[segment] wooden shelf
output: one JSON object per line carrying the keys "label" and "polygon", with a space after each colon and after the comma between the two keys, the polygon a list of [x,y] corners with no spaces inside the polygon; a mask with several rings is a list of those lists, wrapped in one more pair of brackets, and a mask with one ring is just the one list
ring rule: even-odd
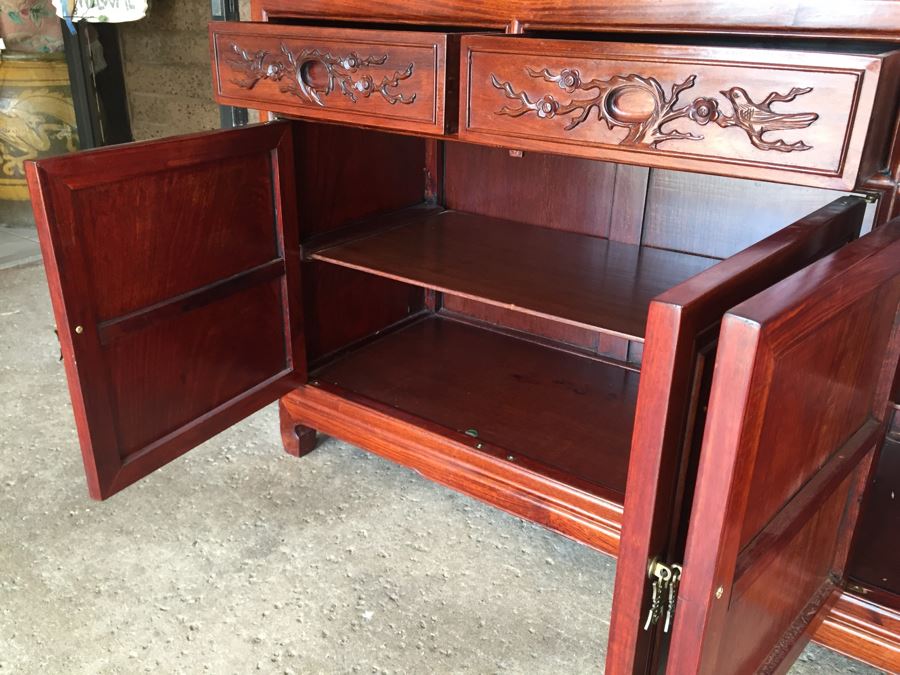
{"label": "wooden shelf", "polygon": [[455,211],[402,211],[395,215],[397,225],[313,252],[312,258],[567,323],[615,334],[634,340],[643,340],[649,303],[655,296],[717,263],[716,259],[633,245],[506,220]]}
{"label": "wooden shelf", "polygon": [[[485,450],[576,486],[600,486],[605,497],[611,492],[623,499],[639,378],[637,372],[447,318],[433,316],[376,339],[309,375],[322,387],[337,388],[442,427],[464,439],[484,443]],[[478,439],[466,437],[466,430],[476,430]]]}

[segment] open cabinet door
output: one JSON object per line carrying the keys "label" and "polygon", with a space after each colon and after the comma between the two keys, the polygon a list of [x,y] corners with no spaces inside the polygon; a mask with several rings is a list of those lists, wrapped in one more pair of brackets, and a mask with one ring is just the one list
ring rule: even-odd
{"label": "open cabinet door", "polygon": [[655,674],[663,649],[665,618],[661,615],[657,623],[644,627],[651,603],[648,563],[652,557],[667,563],[682,561],[689,509],[704,420],[703,400],[708,396],[721,320],[728,309],[857,238],[865,212],[865,201],[857,197],[842,197],[655,298],[650,308],[628,475],[606,666],[607,675]]}
{"label": "open cabinet door", "polygon": [[900,223],[897,219],[730,310],[723,320],[667,666],[670,673],[764,673],[785,671],[823,617],[842,582],[849,543],[873,455],[883,436],[887,400],[900,349]]}
{"label": "open cabinet door", "polygon": [[299,251],[295,209],[290,124],[280,123],[89,151],[30,163],[27,172],[91,497],[104,499],[285,393],[304,379],[306,367],[299,302]]}

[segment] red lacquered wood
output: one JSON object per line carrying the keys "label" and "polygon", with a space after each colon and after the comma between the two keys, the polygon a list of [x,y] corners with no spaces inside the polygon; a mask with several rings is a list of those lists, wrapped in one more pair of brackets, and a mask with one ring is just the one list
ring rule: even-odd
{"label": "red lacquered wood", "polygon": [[[897,100],[899,60],[878,55],[900,40],[900,12],[894,0],[746,2],[718,0],[536,0],[409,0],[251,0],[254,18],[278,20],[268,25],[216,25],[211,28],[215,95],[224,103],[262,107],[308,120],[293,123],[300,238],[308,252],[378,234],[386,214],[422,203],[555,229],[723,258],[819,206],[802,188],[738,181],[726,188],[648,166],[820,186],[864,189],[881,197],[874,220],[879,226],[900,208]],[[574,411],[557,434],[588,439],[592,415],[620,436],[625,426],[599,403],[586,412],[575,395],[602,367],[635,372],[644,344],[559,319],[562,300],[546,315],[495,304],[473,265],[459,276],[475,278],[476,295],[456,296],[326,262],[311,261],[303,267],[302,320],[311,367],[336,368],[365,395],[335,384],[304,385],[281,400],[284,448],[297,456],[312,448],[317,428],[357,443],[457,489],[609,553],[618,551],[623,494],[579,477],[599,474],[584,449],[554,457],[551,431],[539,420],[534,440],[524,430],[535,423],[517,408],[562,415],[559,399]],[[124,399],[116,412],[125,467],[138,466],[127,453],[165,429],[197,414],[213,391],[227,396],[284,359],[273,305],[284,293],[291,265],[267,253],[280,208],[269,205],[263,156],[248,145],[241,161],[213,161],[230,179],[167,180],[154,173],[147,188],[165,182],[167,196],[221,191],[224,183],[242,185],[241,198],[207,210],[222,227],[200,245],[193,223],[147,236],[146,255],[110,260],[115,275],[134,269],[145,281],[96,300],[108,314],[96,317],[96,339],[112,367],[105,390]],[[801,634],[817,630],[840,649],[891,671],[900,627],[880,606],[891,600],[869,588],[865,607],[833,591],[841,564],[825,579],[818,550],[836,549],[835,562],[847,552],[875,424],[870,422],[848,438],[841,454],[771,458],[772,474],[746,487],[760,511],[736,524],[740,549],[731,596],[770,615],[735,610],[734,657],[743,659],[765,623],[788,612],[775,606],[785,590],[808,596],[808,621],[793,624]],[[689,286],[682,303],[672,295],[669,315],[650,316],[649,361],[642,376],[657,392],[637,433],[650,444],[628,481],[626,519],[637,518],[638,544],[625,532],[619,576],[637,583],[632,616],[617,588],[610,661],[620,664],[623,648],[652,659],[653,651],[617,634],[618,619],[640,621],[646,551],[640,537],[657,537],[658,552],[681,559],[720,316],[751,285],[772,283],[827,249],[825,239],[774,252],[772,267],[757,259],[739,280],[698,275],[712,287]],[[553,80],[566,67],[576,67],[579,79],[640,76],[652,87],[657,80],[670,116],[650,140],[626,137],[649,101],[639,85],[589,111],[588,120],[565,129],[567,97],[599,97],[602,91]],[[552,96],[559,106],[508,117],[469,131],[469,146],[454,129],[460,109],[459,66],[480,94],[518,105],[479,71],[487,62],[509,73],[510,95]],[[485,394],[471,395],[503,444],[461,435],[453,416],[468,412],[465,385],[520,373],[540,376],[515,381],[509,410],[493,415]],[[428,312],[466,318],[470,352],[428,339],[398,347]],[[496,49],[459,58],[459,28],[539,35],[496,39]],[[799,421],[816,445],[835,442],[832,418]],[[519,229],[503,242],[504,255],[480,258],[486,270],[518,255]],[[745,91],[763,120],[740,118],[727,97]],[[110,232],[109,250],[122,248],[119,213],[96,221]],[[630,281],[645,291],[642,274],[622,274],[613,285],[627,308]],[[526,308],[543,291],[508,275]],[[784,669],[804,642],[787,638],[776,651]],[[105,197],[92,186],[78,208],[100,213]],[[153,220],[182,211],[159,199],[145,210]],[[153,368],[154,361],[191,364],[185,389],[175,368]],[[242,404],[212,415],[222,426],[251,406]],[[541,460],[509,451],[536,440]],[[429,348],[415,372],[402,364],[417,349]],[[600,452],[607,469],[621,465],[623,453]],[[527,366],[504,367],[502,344]],[[538,281],[557,290],[567,276],[553,273]],[[709,190],[739,193],[736,201],[708,199]],[[681,211],[672,191],[689,194],[694,203]],[[841,396],[824,388],[823,410]],[[774,503],[793,492],[789,506],[772,513]],[[447,379],[458,396],[435,394]],[[696,133],[704,139],[672,138],[672,131]],[[187,262],[169,261],[172,251],[191,255]],[[838,38],[788,42],[781,36]],[[670,318],[660,345],[651,337]],[[877,530],[861,530],[858,538],[879,538]],[[598,353],[620,360],[600,367]],[[859,358],[857,377],[874,362]],[[394,376],[404,394],[384,386]],[[139,351],[153,352],[154,359],[131,358]],[[572,377],[549,380],[557,368]],[[103,248],[85,244],[87,258]],[[207,262],[192,245],[209,248]],[[174,322],[180,339],[166,340]],[[834,426],[852,416],[837,411]],[[542,46],[515,54],[520,44]],[[259,403],[272,393],[263,383]],[[212,430],[208,419],[192,429]],[[72,369],[95,365],[82,358]]]}
{"label": "red lacquered wood", "polygon": [[503,450],[402,411],[391,408],[339,388],[323,386],[302,386],[282,399],[293,420],[354,444],[376,454],[413,469],[430,479],[518,516],[547,527],[610,555],[616,555],[622,515],[621,496],[613,492],[598,495],[598,488],[587,483],[577,484],[575,478],[534,462],[506,460]]}
{"label": "red lacquered wood", "polygon": [[315,449],[317,440],[317,432],[313,428],[295,423],[292,417],[285,407],[283,401],[279,401],[280,430],[284,449],[286,453],[298,458],[310,453]]}
{"label": "red lacquered wood", "polygon": [[382,330],[424,309],[425,294],[422,289],[382,277],[376,277],[350,269],[314,261],[303,264],[303,279],[304,333],[309,364],[314,364],[352,343]]}
{"label": "red lacquered wood", "polygon": [[865,662],[889,673],[900,673],[900,612],[896,608],[898,604],[896,598],[886,601],[879,597],[877,601],[849,592],[841,592],[829,612],[813,635],[813,640],[829,648]]}
{"label": "red lacquered wood", "polygon": [[445,143],[445,206],[449,209],[473,213],[555,229],[600,237],[609,238],[613,220],[620,217],[621,204],[614,204],[616,178],[619,170],[615,164],[541,153],[526,153],[520,157],[511,157],[508,150],[456,142]]}
{"label": "red lacquered wood", "polygon": [[737,673],[783,670],[824,618],[835,586],[843,577],[849,537],[854,526],[858,486],[867,479],[872,456],[885,422],[887,397],[900,353],[900,266],[900,220],[881,228],[732,309],[723,321],[688,537],[668,667],[672,672]]}
{"label": "red lacquered wood", "polygon": [[[650,246],[690,252],[724,259],[731,256],[828,204],[840,195],[831,190],[796,186],[665,170],[652,170],[648,186],[647,205],[643,227],[643,244]],[[873,207],[866,205],[866,218]],[[867,229],[864,218],[863,229]]]}
{"label": "red lacquered wood", "polygon": [[[588,350],[597,351],[600,333],[598,331],[562,323],[471,299],[443,292],[442,308],[447,312],[454,313],[501,327],[528,332],[529,334],[542,336],[560,342],[578,346]],[[627,344],[625,340],[620,340]]]}
{"label": "red lacquered wood", "polygon": [[404,225],[312,253],[314,259],[329,262],[579,326],[605,331],[635,340],[643,340],[648,303],[655,296],[716,263],[714,259],[608,241],[604,239],[461,212],[447,211],[406,220]]}
{"label": "red lacquered wood", "polygon": [[[897,53],[859,54],[574,41],[466,35],[461,43],[464,63],[460,104],[460,139],[524,149],[566,153],[603,160],[817,186],[849,189],[881,168],[869,155],[863,163],[864,144],[886,144],[889,130],[882,120],[892,115],[888,99],[875,101],[880,78],[896,78]],[[871,128],[876,137],[867,137],[873,115],[879,122]]]}
{"label": "red lacquered wood", "polygon": [[339,231],[354,222],[421,203],[425,195],[426,141],[421,138],[353,127],[294,120],[292,127],[294,144],[296,188],[301,243]]}
{"label": "red lacquered wood", "polygon": [[426,133],[440,134],[455,128],[458,55],[458,36],[434,32],[363,30],[276,25],[265,23],[212,21],[209,25],[214,94],[217,101],[225,105],[256,107],[290,115]]}
{"label": "red lacquered wood", "polygon": [[310,378],[380,403],[386,408],[400,410],[500,450],[512,462],[535,462],[571,476],[574,484],[589,483],[623,495],[638,377],[637,372],[447,319],[433,317],[382,337],[311,373]]}
{"label": "red lacquered wood", "polygon": [[655,633],[643,630],[644,616],[649,607],[649,588],[645,573],[650,557],[658,556],[673,563],[681,559],[684,528],[681,513],[688,508],[696,470],[696,445],[703,418],[697,407],[702,394],[704,372],[711,367],[718,328],[724,311],[856,237],[864,211],[864,202],[857,198],[841,198],[654,299],[650,307],[632,447],[619,563],[617,571],[606,673],[645,673],[653,669]]}
{"label": "red lacquered wood", "polygon": [[253,0],[253,19],[288,17],[322,20],[448,25],[490,28],[518,32],[527,29],[566,29],[625,32],[775,35],[790,35],[889,40],[900,40],[900,9],[893,0],[866,0],[850,4],[824,3],[819,0],[787,0],[776,4],[760,2],[736,2],[732,0],[661,0],[649,3],[644,0],[614,0],[600,4],[594,0],[572,0],[565,2],[550,0],[412,0],[399,4],[391,0],[304,0]]}
{"label": "red lacquered wood", "polygon": [[[573,157],[532,153],[514,157],[507,150],[460,143],[446,143],[444,168],[445,204],[447,208],[572,232],[593,235],[628,244],[640,244],[649,170],[645,168],[605,163]],[[624,360],[628,354],[628,343],[626,339],[577,326],[573,326],[448,294],[443,307],[489,322],[542,335],[585,347]]]}
{"label": "red lacquered wood", "polygon": [[275,124],[74,154],[29,164],[27,169],[91,497],[105,499],[304,381],[306,364],[299,297],[299,251],[293,195],[293,158],[289,124]]}

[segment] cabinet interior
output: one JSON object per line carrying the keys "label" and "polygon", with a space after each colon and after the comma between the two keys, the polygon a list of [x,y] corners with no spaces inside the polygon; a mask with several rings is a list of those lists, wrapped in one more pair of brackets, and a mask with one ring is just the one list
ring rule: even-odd
{"label": "cabinet interior", "polygon": [[[309,382],[457,438],[475,439],[476,448],[616,503],[623,504],[648,307],[655,297],[834,198],[832,191],[808,188],[804,199],[777,200],[779,190],[798,188],[759,183],[773,198],[768,207],[752,209],[742,181],[643,169],[585,159],[536,153],[514,156],[507,150],[299,120],[295,125],[298,218],[303,258],[302,281]],[[710,238],[709,219],[724,223]]]}

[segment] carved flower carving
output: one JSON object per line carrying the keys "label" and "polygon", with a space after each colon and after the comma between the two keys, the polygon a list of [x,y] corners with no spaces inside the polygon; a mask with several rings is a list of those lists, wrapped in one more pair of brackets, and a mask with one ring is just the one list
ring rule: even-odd
{"label": "carved flower carving", "polygon": [[273,81],[277,81],[281,79],[284,73],[284,64],[278,61],[274,61],[267,65],[265,76]]}
{"label": "carved flower carving", "polygon": [[559,74],[557,82],[559,87],[570,93],[574,92],[577,87],[581,84],[581,80],[579,72],[574,69],[563,69]]}
{"label": "carved flower carving", "polygon": [[549,119],[554,117],[559,109],[560,106],[559,101],[550,95],[546,95],[536,102],[535,109],[538,117]]}
{"label": "carved flower carving", "polygon": [[362,94],[368,96],[374,90],[374,81],[372,77],[368,75],[363,75],[353,85],[356,90]]}
{"label": "carved flower carving", "polygon": [[704,126],[710,122],[715,121],[719,118],[720,114],[718,107],[718,102],[715,98],[699,97],[692,102],[688,108],[687,113],[688,118],[700,125]]}
{"label": "carved flower carving", "polygon": [[340,64],[344,69],[349,70],[353,70],[357,69],[360,65],[360,57],[354,52],[353,52],[343,58]]}

